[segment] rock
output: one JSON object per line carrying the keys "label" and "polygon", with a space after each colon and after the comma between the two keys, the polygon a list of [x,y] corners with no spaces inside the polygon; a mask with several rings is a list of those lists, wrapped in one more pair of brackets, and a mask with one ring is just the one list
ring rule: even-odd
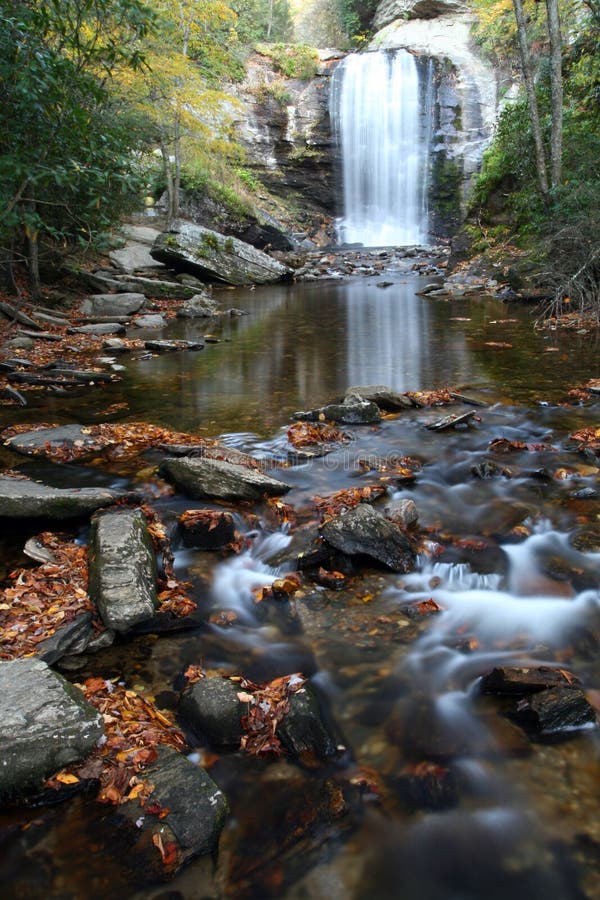
{"label": "rock", "polygon": [[204,737],[215,746],[239,747],[243,733],[241,718],[244,708],[238,697],[239,685],[226,678],[215,676],[208,676],[193,684],[182,695],[180,707],[181,714],[190,724],[198,734]]}
{"label": "rock", "polygon": [[39,790],[46,777],[69,763],[82,759],[91,752],[103,734],[102,716],[85,700],[82,693],[54,672],[41,660],[29,658],[0,663],[0,719],[2,726],[0,733],[0,797],[13,799],[29,791]]}
{"label": "rock", "polygon": [[403,529],[407,529],[418,522],[419,515],[416,505],[412,499],[403,499],[401,500],[393,501],[385,507],[385,514],[388,519]]}
{"label": "rock", "polygon": [[175,281],[162,280],[138,275],[129,275],[125,276],[117,276],[117,285],[121,284],[123,287],[127,284],[127,289],[138,291],[148,298],[163,299],[168,299],[170,300],[179,299],[183,300],[191,298],[196,292],[194,287]]}
{"label": "rock", "polygon": [[134,241],[129,241],[125,247],[119,250],[112,251],[108,254],[112,263],[116,268],[125,273],[132,273],[141,269],[162,269],[163,266],[158,265],[156,259],[151,254],[151,244]]}
{"label": "rock", "polygon": [[273,283],[292,278],[293,271],[250,245],[231,237],[226,238],[214,231],[181,220],[171,225],[171,230],[159,236],[151,251],[153,258],[165,263],[172,267],[190,271],[200,277],[235,285]]}
{"label": "rock", "polygon": [[204,292],[195,294],[180,307],[179,307],[175,315],[179,318],[206,318],[218,315],[219,313],[217,301],[207,292]]}
{"label": "rock", "polygon": [[95,335],[99,336],[111,334],[118,334],[125,333],[126,330],[124,325],[119,323],[99,323],[97,324],[89,324],[68,329],[69,333],[77,333]]}
{"label": "rock", "polygon": [[568,731],[597,724],[597,717],[595,711],[586,698],[585,694],[581,689],[572,687],[554,687],[535,694],[520,701],[514,714],[514,718],[526,728],[545,734],[550,734],[563,731]]}
{"label": "rock", "polygon": [[[117,809],[118,827],[123,830],[128,852],[136,862],[136,867],[145,873],[148,880],[171,878],[189,859],[215,851],[229,811],[227,801],[222,791],[204,769],[191,762],[183,755],[168,747],[160,747],[158,761],[139,773],[139,781],[148,781],[153,787],[150,800],[144,807],[137,800],[122,804]],[[149,806],[161,811],[157,813],[146,812]]]}
{"label": "rock", "polygon": [[9,339],[3,346],[8,350],[16,350],[20,349],[27,350],[34,348],[36,342],[31,338],[22,336]]}
{"label": "rock", "polygon": [[571,673],[563,669],[558,669],[545,666],[534,667],[510,667],[497,667],[482,677],[480,684],[480,688],[483,693],[510,695],[522,695],[536,693],[553,687],[580,687],[580,681]]}
{"label": "rock", "polygon": [[144,342],[144,348],[150,351],[159,353],[181,351],[199,351],[205,348],[205,342],[203,338],[199,341],[195,341],[175,340],[171,341],[167,340],[148,340]]}
{"label": "rock", "polygon": [[301,570],[322,565],[332,557],[332,550],[323,540],[316,525],[308,524],[299,527],[294,530],[291,541],[284,549],[278,551],[272,556],[265,559],[266,564],[274,568],[284,568],[288,570]]}
{"label": "rock", "polygon": [[[214,746],[238,747],[244,734],[241,719],[247,712],[249,700],[239,700],[240,684],[218,676],[207,676],[194,684],[183,694],[180,708],[182,714],[198,734],[207,738]],[[317,696],[310,684],[306,683],[301,689],[288,695],[289,710],[277,725],[276,734],[287,751],[297,759],[312,766],[317,760],[324,760],[338,754],[338,746],[324,720]]]}
{"label": "rock", "polygon": [[129,316],[137,312],[144,306],[146,299],[143,293],[126,292],[115,294],[108,293],[92,295],[85,299],[80,306],[80,313],[85,316]]}
{"label": "rock", "polygon": [[156,563],[145,517],[141,510],[121,508],[108,511],[94,517],[90,536],[89,555],[89,595],[96,604],[105,625],[118,632],[126,632],[136,624],[152,616],[158,604],[156,589]]}
{"label": "rock", "polygon": [[460,425],[467,424],[474,418],[475,412],[471,410],[461,414],[451,414],[441,419],[426,425],[426,429],[433,431],[445,431]]}
{"label": "rock", "polygon": [[327,521],[320,529],[322,535],[329,544],[346,555],[364,555],[383,564],[394,571],[409,572],[414,566],[415,556],[409,541],[401,529],[367,504],[360,505]]}
{"label": "rock", "polygon": [[57,520],[73,519],[89,515],[96,510],[113,504],[122,494],[109,490],[97,488],[61,489],[25,479],[0,476],[0,517],[17,519],[42,518]]}
{"label": "rock", "polygon": [[397,789],[404,802],[415,809],[442,810],[452,808],[459,802],[459,785],[456,772],[450,767],[427,761],[422,761],[404,767],[395,779]]}
{"label": "rock", "polygon": [[79,449],[89,445],[91,450],[97,446],[94,438],[83,431],[83,426],[76,424],[71,425],[43,428],[28,432],[24,432],[6,440],[4,444],[19,453],[27,455],[43,455],[48,451],[56,449],[71,448],[76,442]]}
{"label": "rock", "polygon": [[193,547],[199,549],[220,549],[234,540],[236,535],[234,519],[231,513],[207,509],[203,510],[191,510],[179,517],[179,528],[184,547]]}
{"label": "rock", "polygon": [[91,613],[87,612],[80,615],[62,627],[58,628],[53,635],[37,645],[37,657],[49,665],[53,665],[65,655],[83,652],[94,634],[91,622],[92,618]]}
{"label": "rock", "polygon": [[378,424],[381,420],[381,414],[379,408],[375,403],[364,400],[355,395],[350,395],[345,398],[343,403],[331,404],[311,411],[299,411],[293,414],[294,419],[306,421],[332,421],[337,423],[353,425],[365,425]]}
{"label": "rock", "polygon": [[146,315],[136,317],[133,321],[133,325],[139,328],[161,328],[167,325],[166,319],[161,314],[148,314]]}
{"label": "rock", "polygon": [[130,348],[122,339],[118,338],[110,338],[103,342],[103,348],[108,351],[115,352],[128,352]]}
{"label": "rock", "polygon": [[240,500],[257,501],[266,496],[278,496],[290,490],[290,486],[257,470],[219,460],[203,458],[184,458],[165,460],[161,467],[163,474],[188,496],[195,498],[211,497],[233,501]]}
{"label": "rock", "polygon": [[500,465],[489,459],[485,459],[480,462],[472,465],[469,470],[472,475],[477,478],[484,479],[498,477],[513,478],[513,472],[509,467]]}
{"label": "rock", "polygon": [[388,387],[383,385],[371,385],[369,386],[359,386],[349,387],[346,392],[346,397],[353,395],[361,398],[364,400],[374,402],[381,409],[392,411],[403,409],[409,409],[413,406],[409,398],[404,394],[399,393]]}

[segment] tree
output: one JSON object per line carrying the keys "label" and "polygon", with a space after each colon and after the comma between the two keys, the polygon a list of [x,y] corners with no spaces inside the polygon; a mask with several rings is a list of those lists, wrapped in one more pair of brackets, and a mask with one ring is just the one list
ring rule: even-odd
{"label": "tree", "polygon": [[88,235],[111,220],[134,185],[131,125],[116,107],[109,90],[110,81],[118,68],[138,69],[142,63],[137,41],[152,26],[152,12],[138,0],[48,0],[42,3],[0,0],[0,85],[2,93],[0,112],[0,236],[4,274],[10,278],[14,257],[19,256],[27,261],[33,293],[39,291],[38,251],[41,234],[64,240]]}

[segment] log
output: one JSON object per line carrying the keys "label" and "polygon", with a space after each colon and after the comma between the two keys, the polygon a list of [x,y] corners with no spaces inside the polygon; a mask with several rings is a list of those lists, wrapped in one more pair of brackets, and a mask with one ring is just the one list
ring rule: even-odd
{"label": "log", "polygon": [[8,385],[4,388],[3,393],[7,398],[16,402],[21,406],[26,407],[28,403],[24,396],[20,392]]}
{"label": "log", "polygon": [[9,381],[36,386],[80,387],[82,383],[81,381],[73,378],[68,378],[54,377],[32,373],[11,373],[7,376]]}
{"label": "log", "polygon": [[43,322],[59,326],[67,326],[69,323],[68,319],[63,318],[41,312],[37,312],[36,314],[38,318]]}
{"label": "log", "polygon": [[20,329],[16,333],[19,335],[36,339],[59,342],[63,340],[63,336],[41,331],[32,331]]}
{"label": "log", "polygon": [[4,301],[0,301],[0,312],[12,321],[16,321],[30,328],[36,329],[40,329],[40,325],[33,319],[10,304]]}

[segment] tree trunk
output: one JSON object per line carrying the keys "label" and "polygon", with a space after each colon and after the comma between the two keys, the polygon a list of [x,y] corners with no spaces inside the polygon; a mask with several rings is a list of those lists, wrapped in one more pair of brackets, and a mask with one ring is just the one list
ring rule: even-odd
{"label": "tree trunk", "polygon": [[267,28],[266,36],[267,40],[270,40],[271,35],[273,27],[274,13],[274,0],[270,0],[269,5],[269,10]]}
{"label": "tree trunk", "polygon": [[513,0],[514,7],[517,24],[521,62],[527,95],[530,121],[534,140],[538,183],[543,199],[547,204],[549,192],[547,169],[540,122],[531,57],[526,27],[525,17],[522,0]]}
{"label": "tree trunk", "polygon": [[552,102],[551,125],[550,172],[552,188],[556,188],[560,183],[562,167],[563,119],[562,45],[560,17],[558,6],[558,0],[546,0],[548,32],[550,43],[551,104]]}
{"label": "tree trunk", "polygon": [[36,220],[36,208],[35,201],[31,200],[26,203],[25,226],[25,230],[27,245],[27,260],[29,280],[29,285],[33,299],[38,299],[41,295],[41,284],[39,268],[39,229]]}

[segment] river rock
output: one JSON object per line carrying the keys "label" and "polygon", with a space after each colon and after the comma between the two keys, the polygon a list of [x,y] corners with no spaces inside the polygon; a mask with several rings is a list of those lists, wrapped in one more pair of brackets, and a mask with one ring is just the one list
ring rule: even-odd
{"label": "river rock", "polygon": [[330,404],[313,410],[296,412],[293,416],[294,419],[306,421],[332,421],[338,423],[352,425],[365,425],[378,424],[381,420],[381,414],[379,408],[375,403],[367,401],[356,395],[348,395],[342,403]]}
{"label": "river rock", "polygon": [[126,330],[124,325],[119,323],[98,323],[96,324],[91,324],[70,328],[68,333],[77,333],[101,336],[105,335],[125,333]]}
{"label": "river rock", "polygon": [[273,283],[291,279],[293,271],[261,251],[235,238],[227,237],[198,225],[180,220],[172,224],[171,229],[158,237],[151,251],[152,257],[174,268],[190,271],[201,278],[235,285]]}
{"label": "river rock", "polygon": [[127,285],[127,289],[138,291],[148,298],[173,300],[178,299],[184,300],[192,297],[197,292],[194,288],[176,281],[170,281],[136,275],[118,275],[116,278],[116,285],[121,284],[124,290]]}
{"label": "river rock", "polygon": [[85,699],[82,693],[53,671],[41,660],[29,658],[0,663],[0,758],[0,797],[13,799],[28,791],[40,789],[45,778],[53,772],[72,762],[82,759],[91,752],[103,734],[102,717]]}
{"label": "river rock", "polygon": [[84,612],[63,626],[56,629],[55,633],[37,645],[37,657],[49,665],[53,665],[65,655],[71,655],[83,652],[94,635],[91,612]]}
{"label": "river rock", "polygon": [[92,295],[85,299],[80,306],[81,315],[102,317],[119,316],[129,316],[137,312],[142,308],[146,301],[144,293],[125,292],[116,294],[107,293]]}
{"label": "river rock", "polygon": [[179,318],[208,318],[219,314],[218,303],[208,292],[195,293],[190,299],[185,301],[175,314]]}
{"label": "river rock", "polygon": [[97,446],[94,438],[84,432],[83,426],[76,424],[43,428],[19,434],[7,439],[4,443],[14,451],[26,455],[44,456],[47,451],[51,451],[56,449],[71,448],[77,443],[77,447],[81,449],[86,446],[90,446],[90,452]]}
{"label": "river rock", "polygon": [[334,517],[321,526],[320,532],[327,542],[341,552],[348,555],[363,555],[383,564],[394,571],[409,572],[414,566],[415,556],[409,541],[401,529],[367,504],[361,504],[355,508]]}
{"label": "river rock", "polygon": [[138,623],[150,618],[158,605],[156,589],[156,563],[145,517],[141,510],[121,508],[108,511],[94,517],[90,536],[89,559],[89,595],[96,604],[105,625],[118,632],[126,632]]}
{"label": "river rock", "polygon": [[[111,251],[109,255],[111,262],[116,268],[125,273],[130,274],[138,270],[160,269],[164,268],[158,265],[156,260],[151,256],[151,247],[153,242],[149,243],[130,240],[125,247],[119,250]],[[160,234],[155,230],[154,235]]]}
{"label": "river rock", "polygon": [[389,503],[385,508],[385,514],[388,519],[405,530],[418,522],[419,515],[416,505],[412,499],[401,499]]}
{"label": "river rock", "polygon": [[148,314],[136,317],[133,321],[133,325],[139,328],[161,328],[166,326],[167,322],[163,316],[159,314]]}
{"label": "river rock", "polygon": [[514,718],[527,729],[545,734],[549,734],[576,729],[597,724],[596,712],[589,702],[581,689],[572,687],[554,687],[539,692],[520,701],[514,714]]}
{"label": "river rock", "polygon": [[[136,800],[118,806],[118,825],[137,868],[144,872],[148,880],[158,878],[162,880],[172,877],[189,859],[214,852],[229,811],[225,795],[205,770],[171,748],[160,747],[157,761],[137,775],[140,780],[149,782],[153,788],[150,800],[143,806]],[[156,809],[157,813],[148,813],[147,808]]]}
{"label": "river rock", "polygon": [[109,490],[97,488],[82,488],[60,489],[26,479],[0,476],[0,517],[17,519],[42,518],[61,520],[77,518],[88,515],[96,510],[113,504],[122,494]]}
{"label": "river rock", "polygon": [[218,499],[234,501],[239,500],[257,501],[266,496],[278,496],[290,490],[290,486],[255,469],[223,461],[204,458],[166,458],[161,467],[162,473],[182,491],[189,496],[194,498],[213,497]]}
{"label": "river rock", "polygon": [[398,392],[384,385],[371,385],[367,386],[355,386],[347,388],[345,397],[354,396],[358,396],[364,400],[374,402],[381,409],[392,411],[397,411],[403,409],[411,409],[413,405],[408,397],[404,394]]}
{"label": "river rock", "polygon": [[522,695],[536,693],[553,687],[580,687],[580,681],[575,675],[563,669],[553,668],[547,666],[531,667],[510,667],[497,667],[482,677],[480,683],[480,688],[483,693],[510,695]]}
{"label": "river rock", "polygon": [[179,518],[179,528],[184,547],[212,550],[222,548],[234,540],[236,535],[234,519],[231,513],[214,510],[207,509],[203,510],[193,510]]}

